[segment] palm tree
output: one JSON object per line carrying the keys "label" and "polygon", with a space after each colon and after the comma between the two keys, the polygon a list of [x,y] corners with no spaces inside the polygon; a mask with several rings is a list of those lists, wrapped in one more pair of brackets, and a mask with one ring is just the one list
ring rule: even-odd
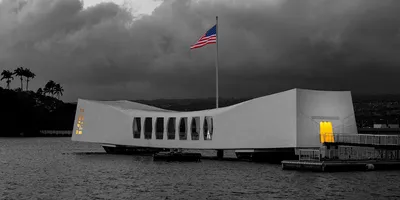
{"label": "palm tree", "polygon": [[43,92],[44,90],[44,94],[51,94],[52,97],[55,93],[55,89],[56,83],[53,81],[51,80],[47,82],[45,86]]}
{"label": "palm tree", "polygon": [[62,96],[64,91],[64,90],[61,85],[57,83],[54,88],[54,94],[56,94],[59,100],[60,96]]}
{"label": "palm tree", "polygon": [[36,93],[39,95],[43,95],[44,93],[42,89],[43,88],[39,88]]}
{"label": "palm tree", "polygon": [[10,89],[10,85],[11,81],[12,80],[14,79],[13,74],[11,71],[7,70],[3,70],[3,72],[1,74],[2,77],[1,80],[6,79],[7,87],[7,89]]}
{"label": "palm tree", "polygon": [[21,83],[21,90],[23,90],[23,77],[25,76],[25,72],[24,68],[20,67],[16,69],[15,68],[14,73],[15,75],[20,77]]}
{"label": "palm tree", "polygon": [[28,92],[28,86],[30,79],[33,79],[36,75],[28,69],[26,69],[28,68],[24,69],[24,75],[26,78],[26,89]]}

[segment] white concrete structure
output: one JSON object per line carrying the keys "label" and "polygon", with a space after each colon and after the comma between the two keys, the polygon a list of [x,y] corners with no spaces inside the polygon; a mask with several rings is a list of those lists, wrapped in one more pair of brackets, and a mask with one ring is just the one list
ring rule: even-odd
{"label": "white concrete structure", "polygon": [[328,121],[332,123],[333,133],[341,133],[356,134],[357,130],[351,94],[347,91],[321,91],[298,89],[294,89],[258,98],[227,107],[216,109],[188,112],[179,112],[167,110],[127,101],[93,101],[79,99],[76,114],[72,140],[76,141],[137,147],[172,148],[203,149],[260,149],[283,148],[316,148],[321,146],[320,139],[320,129],[319,125],[321,121]]}

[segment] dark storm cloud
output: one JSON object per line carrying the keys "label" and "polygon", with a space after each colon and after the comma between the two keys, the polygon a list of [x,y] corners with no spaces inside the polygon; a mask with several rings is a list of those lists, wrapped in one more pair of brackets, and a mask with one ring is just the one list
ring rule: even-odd
{"label": "dark storm cloud", "polygon": [[25,3],[9,0],[4,0],[0,5],[0,66],[10,69],[17,65],[22,65],[30,68],[38,75],[32,84],[37,87],[52,79],[63,84],[66,90],[66,100],[74,100],[78,97],[87,98],[116,99],[161,98],[180,97],[180,98],[213,96],[215,91],[215,46],[210,46],[190,51],[189,47],[209,28],[215,23],[215,16],[219,15],[220,94],[224,96],[255,96],[297,87],[316,89],[343,89],[358,92],[393,92],[391,85],[400,83],[400,81],[394,81],[400,62],[399,52],[400,48],[400,1],[352,0],[304,0],[300,1],[282,0],[258,0],[246,1],[230,0],[214,1],[210,0],[198,1],[165,1],[150,15],[132,21],[133,17],[128,10],[111,3],[107,3],[84,9],[79,0],[36,0]]}

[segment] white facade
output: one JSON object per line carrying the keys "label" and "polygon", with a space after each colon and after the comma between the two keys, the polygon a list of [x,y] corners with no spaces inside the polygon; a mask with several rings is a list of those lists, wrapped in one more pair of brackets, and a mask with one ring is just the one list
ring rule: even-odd
{"label": "white facade", "polygon": [[[321,91],[298,89],[294,89],[283,92],[258,98],[227,107],[202,111],[184,112],[171,111],[127,101],[93,101],[79,99],[72,138],[73,141],[92,142],[106,144],[123,145],[141,147],[172,148],[203,149],[257,149],[280,148],[321,147],[319,136],[319,122],[324,121],[331,121],[335,133],[357,134],[357,130],[351,94],[347,91]],[[169,119],[175,118],[175,139],[168,139]],[[140,118],[141,129],[139,138],[134,138],[134,118]],[[186,121],[186,140],[180,140],[180,122],[182,118]],[[151,129],[151,139],[145,139],[145,118],[151,118],[151,126],[146,126]],[[192,128],[194,133],[199,132],[198,139],[192,137]],[[163,124],[156,122],[157,118],[163,118]],[[206,119],[210,128],[204,128],[205,119]],[[197,124],[192,126],[192,120],[196,120]],[[208,136],[212,137],[208,140],[204,140]]]}

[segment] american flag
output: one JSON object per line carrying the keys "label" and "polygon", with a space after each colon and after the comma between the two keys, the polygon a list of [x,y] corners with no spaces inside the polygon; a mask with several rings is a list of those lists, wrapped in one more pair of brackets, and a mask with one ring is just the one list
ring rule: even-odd
{"label": "american flag", "polygon": [[215,25],[210,29],[201,37],[200,38],[197,42],[190,47],[192,49],[199,48],[204,46],[208,44],[212,44],[217,42],[217,25]]}

